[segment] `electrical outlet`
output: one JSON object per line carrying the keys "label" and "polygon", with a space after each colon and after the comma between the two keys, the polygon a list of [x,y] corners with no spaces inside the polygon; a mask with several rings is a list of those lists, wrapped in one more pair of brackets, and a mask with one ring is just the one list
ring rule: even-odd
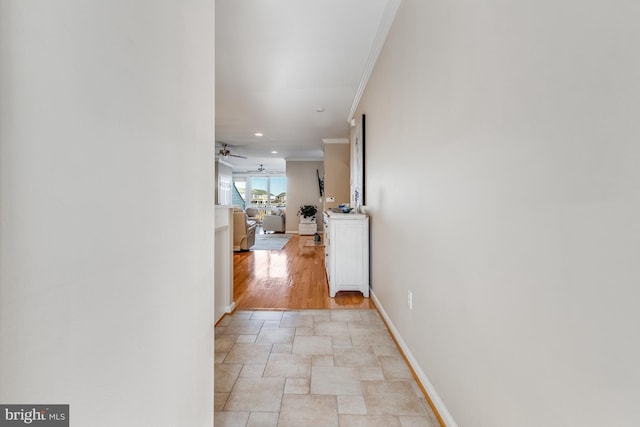
{"label": "electrical outlet", "polygon": [[329,197],[326,197],[326,202],[335,202],[335,197],[331,196],[327,196]]}
{"label": "electrical outlet", "polygon": [[413,296],[412,291],[408,291],[408,306],[411,311],[413,308]]}

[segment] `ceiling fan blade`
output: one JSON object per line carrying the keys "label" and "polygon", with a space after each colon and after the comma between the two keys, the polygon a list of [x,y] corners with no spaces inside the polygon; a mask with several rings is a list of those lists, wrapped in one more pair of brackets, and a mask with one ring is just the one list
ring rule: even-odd
{"label": "ceiling fan blade", "polygon": [[248,159],[248,157],[240,155],[233,154],[229,154],[229,156],[235,157],[243,159]]}

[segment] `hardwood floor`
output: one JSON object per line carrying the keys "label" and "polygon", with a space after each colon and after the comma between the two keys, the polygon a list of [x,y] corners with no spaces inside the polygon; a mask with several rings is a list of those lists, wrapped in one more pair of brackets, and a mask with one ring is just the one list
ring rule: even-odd
{"label": "hardwood floor", "polygon": [[364,298],[360,292],[339,292],[335,298],[330,298],[324,265],[324,248],[320,246],[308,246],[304,244],[308,241],[313,240],[313,236],[305,236],[293,235],[283,250],[271,251],[262,250],[234,253],[234,298],[237,309],[301,309],[356,308],[361,309],[376,308],[371,298]]}

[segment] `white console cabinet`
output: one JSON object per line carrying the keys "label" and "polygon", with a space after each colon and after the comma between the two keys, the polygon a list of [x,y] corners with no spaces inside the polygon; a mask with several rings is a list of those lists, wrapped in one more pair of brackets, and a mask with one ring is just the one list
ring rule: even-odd
{"label": "white console cabinet", "polygon": [[325,265],[329,284],[330,296],[334,298],[338,291],[360,291],[365,297],[369,297],[369,217],[363,214],[346,214],[327,211],[323,213],[325,245]]}

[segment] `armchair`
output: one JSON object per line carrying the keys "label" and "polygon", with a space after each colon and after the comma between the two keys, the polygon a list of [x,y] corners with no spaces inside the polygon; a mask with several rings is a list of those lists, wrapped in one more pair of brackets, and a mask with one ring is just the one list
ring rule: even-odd
{"label": "armchair", "polygon": [[243,211],[239,210],[235,210],[233,214],[233,221],[234,251],[248,250],[254,245],[257,226],[256,222],[248,219],[247,214]]}
{"label": "armchair", "polygon": [[245,212],[247,213],[248,219],[251,221],[255,221],[258,225],[260,222],[260,213],[259,209],[248,207],[250,208],[246,208]]}
{"label": "armchair", "polygon": [[284,209],[279,208],[273,210],[268,214],[264,215],[262,223],[263,229],[264,231],[285,232],[285,213]]}

